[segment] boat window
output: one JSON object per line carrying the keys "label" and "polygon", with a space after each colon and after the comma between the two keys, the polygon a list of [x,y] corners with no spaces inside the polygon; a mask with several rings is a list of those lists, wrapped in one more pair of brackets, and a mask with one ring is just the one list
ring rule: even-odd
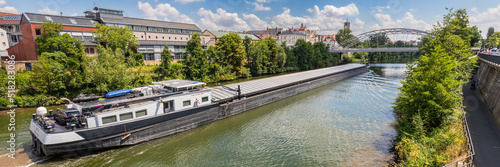
{"label": "boat window", "polygon": [[208,96],[204,97],[202,97],[202,102],[204,102],[208,101]]}
{"label": "boat window", "polygon": [[136,117],[146,116],[147,115],[147,111],[146,110],[142,110],[140,111],[136,111]]}
{"label": "boat window", "polygon": [[129,120],[127,119],[132,119],[133,117],[133,115],[130,111],[130,113],[120,114],[120,121]]}
{"label": "boat window", "polygon": [[117,115],[112,115],[114,116],[103,117],[102,119],[102,123],[105,124],[112,123],[117,121],[116,116]]}
{"label": "boat window", "polygon": [[185,100],[187,101],[183,101],[183,106],[185,107],[186,106],[190,106],[191,105],[191,101],[189,100]]}

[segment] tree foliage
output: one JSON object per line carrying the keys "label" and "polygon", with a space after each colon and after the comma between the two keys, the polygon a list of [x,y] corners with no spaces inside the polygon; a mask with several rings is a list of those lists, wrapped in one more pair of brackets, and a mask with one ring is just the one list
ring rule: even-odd
{"label": "tree foliage", "polygon": [[72,55],[81,56],[85,55],[84,51],[84,47],[79,39],[72,38],[69,34],[66,33],[62,35],[59,34],[63,28],[62,24],[58,23],[54,23],[51,21],[44,20],[43,24],[40,25],[41,31],[41,35],[34,39],[37,44],[37,51],[40,53],[48,52],[50,53],[61,52],[67,55]]}
{"label": "tree foliage", "polygon": [[489,38],[495,31],[494,27],[489,27],[488,30],[487,35],[487,39],[489,39]]}
{"label": "tree foliage", "polygon": [[337,41],[338,44],[342,43],[348,39],[352,38],[354,36],[350,33],[353,32],[349,29],[339,29],[338,33],[335,34],[335,37]]}
{"label": "tree foliage", "polygon": [[121,51],[126,51],[130,49],[138,46],[138,42],[137,37],[136,38],[127,26],[122,27],[114,26],[108,26],[101,24],[95,24],[95,28],[97,28],[97,30],[93,31],[94,37],[95,35],[95,40],[99,42],[103,47],[112,49],[114,51],[118,50],[116,49],[121,49]]}
{"label": "tree foliage", "polygon": [[480,41],[482,40],[482,34],[481,36],[482,31],[478,29],[478,28],[475,24],[472,28],[471,26],[471,35],[470,46],[472,47],[476,46],[479,42]]}
{"label": "tree foliage", "polygon": [[494,33],[489,37],[487,42],[488,44],[488,46],[493,47],[500,47],[500,32],[496,32]]}
{"label": "tree foliage", "polygon": [[468,26],[468,17],[465,10],[461,9],[456,11],[449,10],[449,14],[445,15],[442,24],[438,23],[432,31],[430,36],[424,38],[424,44],[421,48],[423,55],[413,64],[407,65],[407,76],[401,88],[401,92],[397,98],[394,106],[394,110],[398,116],[398,143],[395,149],[402,160],[398,163],[402,166],[442,166],[446,163],[460,156],[463,151],[467,148],[462,141],[466,140],[464,134],[460,131],[462,126],[461,119],[462,98],[461,87],[467,80],[474,65],[474,61],[471,57],[470,49],[471,32]]}
{"label": "tree foliage", "polygon": [[243,72],[242,69],[246,63],[245,64],[246,55],[245,48],[242,41],[241,37],[238,34],[234,33],[230,33],[228,34],[223,36],[216,42],[216,46],[217,50],[221,55],[221,59],[226,62],[226,66],[232,66],[231,72],[235,72],[236,74],[240,74]]}

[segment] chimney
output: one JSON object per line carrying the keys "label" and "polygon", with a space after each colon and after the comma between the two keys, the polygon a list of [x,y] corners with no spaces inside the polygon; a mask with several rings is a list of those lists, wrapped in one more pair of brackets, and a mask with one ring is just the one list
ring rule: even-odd
{"label": "chimney", "polygon": [[301,23],[301,29],[303,27],[303,23]]}

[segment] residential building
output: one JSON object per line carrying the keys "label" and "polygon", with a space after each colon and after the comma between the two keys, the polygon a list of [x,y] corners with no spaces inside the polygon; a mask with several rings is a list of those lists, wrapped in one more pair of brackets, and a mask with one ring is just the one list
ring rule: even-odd
{"label": "residential building", "polygon": [[200,33],[201,37],[201,45],[205,48],[210,38],[208,35],[202,35],[201,30],[194,24],[172,22],[137,18],[127,17],[123,16],[124,11],[120,10],[96,7],[91,11],[84,12],[86,18],[90,18],[95,20],[108,26],[117,26],[121,27],[126,26],[130,29],[138,40],[140,44],[137,49],[137,53],[142,53],[147,63],[152,64],[160,63],[161,59],[161,53],[163,50],[165,44],[167,44],[172,52],[174,60],[182,59],[186,51],[185,50],[187,46],[187,41],[191,38],[193,33]]}
{"label": "residential building", "polygon": [[[215,44],[220,38],[221,37],[230,33],[232,32],[222,31],[216,31],[206,30],[201,34],[206,35],[207,35],[211,38],[210,39],[207,44],[207,45],[211,46],[215,46]],[[236,33],[243,39],[247,36],[251,38],[253,42],[261,40],[260,38],[253,34],[248,34]]]}
{"label": "residential building", "polygon": [[[97,45],[94,40],[94,36],[92,32],[95,30],[94,25],[100,23],[109,26],[117,26],[122,27],[127,26],[138,40],[140,45],[132,50],[143,54],[146,63],[151,64],[156,64],[160,63],[161,57],[161,53],[166,43],[172,52],[172,56],[175,60],[182,59],[187,45],[187,41],[191,38],[193,33],[201,33],[201,30],[194,24],[179,23],[164,21],[135,18],[123,16],[124,11],[111,9],[95,7],[92,11],[86,11],[84,16],[69,16],[29,13],[23,13],[20,20],[19,27],[21,35],[19,39],[19,43],[14,45],[7,49],[9,55],[15,55],[17,62],[25,64],[25,68],[31,67],[31,62],[38,60],[37,56],[41,55],[37,51],[37,46],[34,39],[41,34],[40,25],[46,20],[62,24],[64,28],[59,34],[69,34],[71,37],[80,39],[86,47],[85,52],[90,56],[95,56],[97,53]],[[208,35],[201,35],[202,41],[202,45],[205,49],[210,38]]]}
{"label": "residential building", "polygon": [[245,34],[253,34],[257,36],[262,39],[264,39],[268,37],[271,37],[275,39],[278,39],[278,34],[282,32],[283,30],[283,28],[280,28],[276,27],[274,28],[266,28],[266,30],[254,30],[246,31]]}
{"label": "residential building", "polygon": [[20,20],[21,16],[18,14],[0,12],[0,42],[0,58],[5,59],[7,59],[8,53],[6,49],[18,43],[22,35],[20,31]]}
{"label": "residential building", "polygon": [[9,47],[14,45],[18,43],[22,39],[22,35],[20,29],[20,25],[21,15],[19,14],[0,12],[0,28],[6,31],[7,33],[8,41],[8,45]]}
{"label": "residential building", "polygon": [[[278,43],[280,44],[284,42],[286,42],[287,46],[291,46],[295,45],[295,43],[296,41],[291,42],[294,38],[297,39],[302,39],[303,35],[305,38],[303,39],[307,42],[311,42],[313,44],[319,41],[319,39],[318,34],[314,31],[308,29],[306,25],[305,27],[302,23],[300,28],[290,28],[286,31],[279,33],[278,34]],[[283,36],[283,38],[281,37],[279,36]]]}
{"label": "residential building", "polygon": [[278,39],[277,41],[278,45],[280,45],[284,42],[286,42],[286,46],[290,46],[288,47],[294,46],[296,42],[298,39],[302,39],[306,41],[307,37],[306,33],[297,31],[288,30],[283,32],[282,32],[278,35]]}
{"label": "residential building", "polygon": [[338,46],[338,44],[335,38],[335,35],[321,35],[320,38],[321,40],[320,41],[324,43],[328,46],[329,46],[329,48],[330,50],[337,46]]}

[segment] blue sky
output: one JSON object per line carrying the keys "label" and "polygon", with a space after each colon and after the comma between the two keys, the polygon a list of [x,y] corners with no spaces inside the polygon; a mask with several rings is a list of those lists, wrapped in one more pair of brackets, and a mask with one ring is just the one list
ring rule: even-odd
{"label": "blue sky", "polygon": [[341,28],[346,18],[351,22],[351,28],[355,34],[382,28],[401,27],[425,30],[431,29],[436,22],[442,20],[442,16],[447,13],[445,7],[457,9],[462,8],[468,11],[471,25],[478,25],[485,35],[488,27],[493,27],[500,31],[500,0],[481,0],[477,1],[455,0],[410,0],[406,1],[398,0],[371,0],[367,1],[357,0],[351,1],[329,0],[302,0],[298,1],[286,0],[170,0],[166,1],[160,0],[123,0],[87,1],[65,0],[0,0],[0,11],[20,13],[25,12],[57,14],[63,11],[63,15],[83,15],[84,11],[93,9],[94,4],[99,7],[118,9],[124,10],[126,16],[193,23],[197,24],[201,29],[243,31],[257,29],[264,29],[268,27],[299,27],[302,22],[311,29],[318,30],[318,34],[331,34]]}

